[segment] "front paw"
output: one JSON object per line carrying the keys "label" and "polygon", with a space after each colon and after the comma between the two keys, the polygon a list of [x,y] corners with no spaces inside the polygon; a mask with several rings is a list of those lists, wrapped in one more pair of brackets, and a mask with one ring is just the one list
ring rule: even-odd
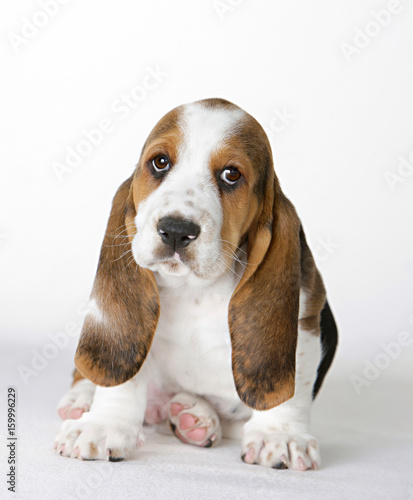
{"label": "front paw", "polygon": [[60,455],[68,457],[77,458],[85,460],[99,460],[120,461],[130,456],[134,449],[143,445],[144,437],[141,427],[132,422],[128,422],[120,417],[112,417],[102,416],[91,413],[84,413],[80,419],[64,421],[57,436],[53,447]]}
{"label": "front paw", "polygon": [[90,381],[86,379],[82,379],[73,385],[73,386],[61,399],[58,405],[57,411],[62,419],[79,419],[83,413],[89,411],[90,407],[92,403],[95,390],[95,385]]}
{"label": "front paw", "polygon": [[242,443],[242,458],[245,463],[262,465],[278,469],[290,469],[299,471],[314,470],[318,469],[320,465],[320,459],[318,442],[314,437],[308,434],[287,434],[279,432],[273,432],[253,430],[245,433]]}

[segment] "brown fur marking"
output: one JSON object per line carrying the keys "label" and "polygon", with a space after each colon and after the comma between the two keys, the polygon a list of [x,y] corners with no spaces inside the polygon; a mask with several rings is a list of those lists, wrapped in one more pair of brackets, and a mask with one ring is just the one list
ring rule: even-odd
{"label": "brown fur marking", "polygon": [[84,377],[76,368],[75,368],[73,372],[73,376],[72,387],[79,381],[85,378]]}
{"label": "brown fur marking", "polygon": [[222,205],[229,203],[231,215],[224,222],[222,238],[231,242],[236,248],[245,238],[248,242],[248,267],[231,299],[229,307],[229,323],[232,346],[232,360],[234,379],[239,396],[247,405],[260,410],[269,409],[291,398],[294,393],[295,359],[298,325],[299,292],[301,275],[300,262],[300,222],[291,203],[284,197],[273,169],[271,150],[267,137],[259,124],[251,116],[247,115],[237,126],[232,137],[227,142],[227,148],[223,147],[211,160],[212,169],[217,164],[234,164],[242,172],[245,183],[229,194],[223,194]]}

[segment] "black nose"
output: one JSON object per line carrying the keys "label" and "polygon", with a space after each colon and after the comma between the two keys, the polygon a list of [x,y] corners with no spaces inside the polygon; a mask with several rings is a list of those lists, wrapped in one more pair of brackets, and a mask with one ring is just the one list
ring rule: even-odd
{"label": "black nose", "polygon": [[168,216],[161,218],[156,229],[161,237],[163,242],[174,250],[180,248],[186,247],[189,243],[197,238],[200,232],[200,226],[188,220],[181,218]]}

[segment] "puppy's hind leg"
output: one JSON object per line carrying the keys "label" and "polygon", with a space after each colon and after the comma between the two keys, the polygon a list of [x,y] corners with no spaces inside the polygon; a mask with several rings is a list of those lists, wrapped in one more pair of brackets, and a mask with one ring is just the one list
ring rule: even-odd
{"label": "puppy's hind leg", "polygon": [[320,464],[320,459],[317,440],[310,433],[310,416],[313,388],[321,355],[320,337],[303,330],[299,330],[296,367],[295,392],[292,398],[276,407],[265,411],[253,411],[252,417],[244,426],[242,442],[242,459],[249,464],[257,464],[279,469],[305,470],[318,468]]}

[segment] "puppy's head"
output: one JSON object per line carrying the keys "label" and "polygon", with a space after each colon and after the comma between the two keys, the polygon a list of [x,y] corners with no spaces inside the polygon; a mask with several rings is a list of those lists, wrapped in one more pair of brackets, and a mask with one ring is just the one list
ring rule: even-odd
{"label": "puppy's head", "polygon": [[265,133],[253,118],[235,105],[223,100],[210,99],[174,109],[159,121],[149,136],[143,148],[140,160],[132,181],[133,202],[136,209],[134,223],[137,233],[132,242],[132,252],[138,265],[166,276],[188,276],[200,284],[214,280],[232,264],[234,252],[257,216],[264,197],[264,189],[266,181],[273,182],[271,152]]}
{"label": "puppy's head", "polygon": [[247,243],[248,266],[230,301],[228,318],[231,337],[234,380],[240,397],[247,404],[258,409],[266,409],[281,403],[293,395],[300,281],[300,224],[294,209],[282,193],[274,172],[271,150],[266,134],[256,120],[238,107],[222,99],[208,99],[174,109],[162,118],[151,132],[144,146],[135,173],[121,187],[115,198],[92,295],[101,312],[86,319],[76,356],[77,368],[99,385],[115,385],[126,381],[138,371],[149,350],[159,315],[159,298],[153,271],[169,280],[185,276],[189,284],[209,283],[225,272],[232,264],[235,252],[242,243]]}

